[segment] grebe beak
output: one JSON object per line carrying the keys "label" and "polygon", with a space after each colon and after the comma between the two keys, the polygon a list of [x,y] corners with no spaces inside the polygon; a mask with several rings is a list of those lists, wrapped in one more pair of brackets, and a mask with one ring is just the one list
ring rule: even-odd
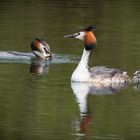
{"label": "grebe beak", "polygon": [[82,40],[83,40],[83,38],[86,32],[88,32],[96,29],[96,27],[93,23],[93,25],[91,25],[80,31],[76,33],[69,35],[65,35],[64,38],[76,38]]}
{"label": "grebe beak", "polygon": [[47,53],[45,57],[42,59],[47,60],[52,60],[53,59],[53,55],[49,53]]}
{"label": "grebe beak", "polygon": [[64,38],[75,38],[78,34],[76,32],[75,34],[67,35],[64,36]]}
{"label": "grebe beak", "polygon": [[49,59],[52,60],[53,58],[53,56],[51,52],[45,48],[44,48],[47,55],[45,59]]}
{"label": "grebe beak", "polygon": [[54,58],[51,52],[48,52],[49,56],[49,59],[52,60]]}

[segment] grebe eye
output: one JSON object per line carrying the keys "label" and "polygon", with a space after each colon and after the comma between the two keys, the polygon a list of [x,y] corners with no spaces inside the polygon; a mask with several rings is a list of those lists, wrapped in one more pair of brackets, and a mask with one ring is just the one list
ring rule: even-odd
{"label": "grebe eye", "polygon": [[76,35],[80,35],[80,31],[79,33]]}
{"label": "grebe eye", "polygon": [[75,36],[79,36],[80,34],[80,32],[76,33],[75,32]]}

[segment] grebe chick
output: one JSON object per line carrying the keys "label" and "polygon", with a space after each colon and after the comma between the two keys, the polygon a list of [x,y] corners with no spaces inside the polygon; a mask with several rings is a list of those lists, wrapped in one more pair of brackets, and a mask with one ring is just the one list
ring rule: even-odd
{"label": "grebe chick", "polygon": [[31,44],[31,48],[33,53],[36,57],[38,57],[42,59],[47,59],[50,58],[48,59],[52,58],[52,54],[50,50],[50,48],[46,41],[45,40],[40,38],[36,38]]}
{"label": "grebe chick", "polygon": [[96,47],[97,41],[95,36],[93,32],[91,31],[94,29],[96,29],[95,25],[91,25],[77,33],[70,35],[63,36],[66,38],[76,38],[82,40],[84,44],[84,48],[82,56],[80,61],[77,67],[73,73],[71,77],[71,81],[80,82],[89,82],[91,83],[108,85],[114,83],[122,83],[129,82],[129,77],[126,72],[116,68],[110,68],[103,66],[98,66],[91,68],[90,68],[88,64],[90,55],[92,50]]}

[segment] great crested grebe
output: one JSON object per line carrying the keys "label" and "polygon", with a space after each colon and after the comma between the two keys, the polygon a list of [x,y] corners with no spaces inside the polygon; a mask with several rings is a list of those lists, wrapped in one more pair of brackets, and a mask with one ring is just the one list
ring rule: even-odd
{"label": "great crested grebe", "polygon": [[92,50],[96,47],[97,41],[95,36],[92,30],[96,29],[95,25],[91,25],[77,33],[70,35],[66,35],[63,37],[68,38],[76,38],[82,40],[84,43],[84,48],[82,56],[80,61],[77,67],[73,73],[71,77],[71,81],[80,82],[88,82],[98,84],[108,84],[117,83],[121,83],[130,82],[129,77],[126,72],[116,68],[110,68],[103,66],[98,66],[90,68],[88,64],[90,55]]}
{"label": "great crested grebe", "polygon": [[45,40],[40,38],[36,38],[31,44],[31,48],[34,55],[40,58],[45,59],[52,58],[52,53],[50,52],[50,48],[46,41]]}

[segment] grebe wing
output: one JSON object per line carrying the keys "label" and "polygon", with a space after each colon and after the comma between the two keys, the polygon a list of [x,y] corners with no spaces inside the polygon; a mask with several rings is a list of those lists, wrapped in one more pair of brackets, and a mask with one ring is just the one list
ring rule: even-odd
{"label": "grebe wing", "polygon": [[120,75],[127,74],[127,72],[125,72],[117,68],[109,68],[105,66],[98,66],[90,68],[91,75],[92,77],[99,76],[110,77],[110,78],[116,75]]}

